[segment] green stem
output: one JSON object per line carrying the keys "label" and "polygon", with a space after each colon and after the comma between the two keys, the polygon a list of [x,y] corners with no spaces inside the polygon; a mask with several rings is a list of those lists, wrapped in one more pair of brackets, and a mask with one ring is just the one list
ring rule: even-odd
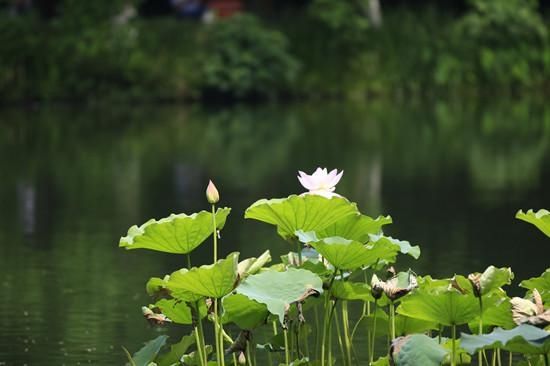
{"label": "green stem", "polygon": [[202,366],[206,366],[206,362],[203,357],[204,356],[203,352],[202,345],[199,333],[198,328],[197,326],[194,327],[195,341],[197,346],[197,350],[199,357],[200,363]]}
{"label": "green stem", "polygon": [[191,264],[191,260],[190,253],[187,253],[187,263],[188,269],[191,269],[192,265]]}
{"label": "green stem", "polygon": [[453,323],[452,328],[452,345],[451,362],[451,366],[455,366],[456,362],[456,324]]}
{"label": "green stem", "polygon": [[389,306],[390,310],[390,314],[391,338],[392,342],[396,337],[395,330],[395,306],[393,302],[394,301],[391,301]]}
{"label": "green stem", "polygon": [[[480,311],[479,320],[479,335],[482,335],[483,333],[483,323],[482,319],[483,309],[482,298],[483,297],[479,296],[479,307]],[[482,366],[482,350],[481,350],[479,351],[478,352],[478,366]]]}
{"label": "green stem", "polygon": [[297,246],[298,261],[298,265],[297,267],[301,266],[302,262],[302,245],[300,241],[296,240]]}
{"label": "green stem", "polygon": [[494,366],[496,366],[496,350],[493,350],[492,357],[491,365]]}
{"label": "green stem", "polygon": [[283,328],[284,335],[285,353],[285,365],[288,366],[289,366],[290,362],[289,348],[288,335],[288,331],[285,326],[284,330]]}
{"label": "green stem", "polygon": [[509,366],[512,366],[513,358],[513,353],[511,352],[509,352]]}
{"label": "green stem", "polygon": [[499,366],[502,366],[501,357],[501,349],[499,348],[497,348],[497,361]]}
{"label": "green stem", "polygon": [[330,319],[331,311],[330,313],[329,308],[331,293],[331,288],[335,278],[338,269],[336,268],[330,280],[329,285],[325,294],[324,305],[325,315],[323,319],[323,331],[321,345],[321,366],[325,366],[325,359],[327,342],[327,338],[329,334],[330,328]]}
{"label": "green stem", "polygon": [[246,354],[247,362],[248,366],[252,366],[252,360],[250,352],[250,343],[248,340],[246,343]]}
{"label": "green stem", "polygon": [[544,358],[545,366],[550,366],[549,354],[548,353],[544,355]]}
{"label": "green stem", "polygon": [[372,342],[369,356],[370,358],[370,363],[368,364],[372,364],[374,359],[375,348],[376,328],[377,317],[376,313],[377,309],[377,299],[375,299],[374,306],[374,314],[373,325],[372,338]]}
{"label": "green stem", "polygon": [[348,365],[350,366],[352,365],[351,348],[351,344],[349,330],[349,318],[347,301],[343,301],[341,305],[342,311],[342,319],[344,338],[344,342],[346,349],[346,354]]}
{"label": "green stem", "polygon": [[204,358],[205,366],[207,362],[206,345],[205,347],[204,332],[202,322],[202,320],[200,316],[199,304],[198,299],[195,303],[195,306],[198,320],[197,321],[197,326],[199,338],[199,344],[197,345],[201,350],[203,360]]}
{"label": "green stem", "polygon": [[344,360],[344,365],[347,365],[346,360],[347,360],[346,355],[344,348],[344,344],[342,338],[342,334],[340,326],[340,322],[338,316],[338,314],[334,314],[334,319],[336,327],[336,331],[338,343],[338,344],[343,362]]}
{"label": "green stem", "polygon": [[221,337],[220,339],[220,325],[218,315],[218,300],[216,297],[214,300],[214,326],[216,353],[218,365],[224,366],[224,360],[223,341]]}
{"label": "green stem", "polygon": [[212,215],[213,235],[213,242],[214,244],[213,249],[213,253],[214,265],[217,261],[217,228],[215,210],[215,204],[211,204],[212,211]]}

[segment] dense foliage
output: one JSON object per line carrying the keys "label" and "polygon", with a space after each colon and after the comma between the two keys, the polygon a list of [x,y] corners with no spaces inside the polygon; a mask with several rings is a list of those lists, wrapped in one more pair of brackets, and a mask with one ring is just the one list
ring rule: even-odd
{"label": "dense foliage", "polygon": [[0,13],[0,97],[5,101],[36,99],[97,99],[112,98],[171,99],[198,98],[206,93],[241,98],[286,95],[313,97],[318,95],[361,96],[368,94],[426,94],[444,91],[467,93],[487,90],[511,93],[520,90],[547,90],[550,73],[550,50],[547,25],[542,17],[536,0],[470,0],[465,12],[457,13],[430,6],[394,7],[386,10],[381,28],[371,26],[364,2],[351,0],[337,1],[315,0],[289,14],[260,22],[256,16],[249,14],[217,20],[212,25],[166,18],[151,19],[138,16],[123,16],[133,2],[117,1],[84,2],[65,0],[58,3],[56,14],[50,17],[41,16],[35,11],[14,16],[5,11]]}
{"label": "dense foliage", "polygon": [[[192,332],[163,352],[168,337],[162,334],[133,355],[127,352],[129,363],[140,366],[211,365],[329,365],[425,365],[503,364],[503,350],[510,365],[516,357],[522,357],[532,365],[549,365],[550,351],[550,307],[550,268],[539,277],[521,281],[520,286],[527,290],[525,297],[509,297],[502,287],[510,285],[514,277],[511,268],[490,266],[483,271],[441,279],[418,275],[411,270],[397,272],[394,267],[399,257],[406,256],[418,259],[421,254],[419,246],[384,235],[383,227],[393,222],[389,216],[381,216],[375,219],[361,213],[356,204],[333,192],[343,173],[319,168],[311,175],[299,171],[298,180],[309,192],[284,198],[258,200],[245,210],[244,217],[274,226],[280,237],[296,249],[281,257],[281,262],[269,265],[272,260],[269,250],[254,258],[241,259],[236,251],[222,259],[217,258],[220,235],[230,212],[229,208],[215,209],[221,196],[211,181],[205,193],[212,210],[189,215],[179,214],[131,227],[119,246],[129,249],[141,248],[187,255],[187,266],[164,276],[151,278],[145,286],[153,302],[142,308],[144,317],[153,325],[178,324]],[[532,224],[550,237],[550,212],[543,210],[519,211],[515,217]],[[192,267],[191,252],[209,237],[213,239],[213,264]],[[203,324],[204,320],[212,325],[214,346],[207,345],[208,334]],[[355,347],[367,348],[369,360],[361,360],[356,356]],[[360,314],[352,314],[351,301],[360,304]],[[256,361],[264,353],[268,363]]]}

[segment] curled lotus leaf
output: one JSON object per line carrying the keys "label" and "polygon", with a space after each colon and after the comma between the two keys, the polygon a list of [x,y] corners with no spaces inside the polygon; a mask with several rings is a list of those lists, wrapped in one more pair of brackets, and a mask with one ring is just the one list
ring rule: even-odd
{"label": "curled lotus leaf", "polygon": [[512,352],[516,352],[526,354],[546,354],[550,352],[550,333],[536,327],[527,324],[523,324],[510,330],[504,330],[501,328],[496,328],[492,333],[481,335],[471,335],[462,333],[461,338],[461,347],[471,354],[480,350],[500,348]]}
{"label": "curled lotus leaf", "polygon": [[155,359],[155,363],[159,366],[167,366],[180,365],[179,361],[181,357],[185,354],[190,347],[195,344],[195,336],[193,331],[190,335],[183,336],[179,342],[171,345],[170,347],[170,351],[159,356]]}
{"label": "curled lotus leaf", "polygon": [[258,220],[276,226],[278,234],[285,239],[289,239],[294,238],[296,230],[309,231],[319,231],[324,229],[347,216],[354,215],[359,215],[355,204],[342,197],[337,197],[327,198],[317,195],[292,195],[288,197],[280,199],[263,199],[256,202],[246,209],[245,218]]}
{"label": "curled lotus leaf", "polygon": [[511,304],[511,310],[514,322],[519,325],[522,324],[528,324],[542,328],[550,325],[550,309],[545,311],[542,299],[537,289],[533,289],[533,302],[528,300],[517,297],[512,298],[510,302]]}
{"label": "curled lotus leaf", "polygon": [[165,344],[169,337],[165,335],[161,335],[148,342],[138,351],[130,358],[131,364],[138,366],[147,366],[154,361],[161,349]]}
{"label": "curled lotus leaf", "polygon": [[428,366],[439,366],[448,353],[446,349],[437,343],[437,341],[423,334],[415,334],[410,336],[400,337],[393,340],[390,351],[390,356],[396,366],[413,366],[417,365]]}
{"label": "curled lotus leaf", "polygon": [[301,269],[289,268],[287,271],[281,272],[270,269],[248,277],[235,289],[236,293],[241,294],[259,303],[266,305],[270,313],[278,316],[280,323],[284,325],[285,316],[290,308],[291,304],[304,301],[308,296],[319,294],[323,292],[322,285],[322,281],[320,277],[309,271]]}
{"label": "curled lotus leaf", "polygon": [[468,275],[468,279],[471,283],[474,293],[478,298],[505,285],[509,285],[514,277],[513,273],[509,267],[498,268],[491,265],[482,273],[472,273]]}
{"label": "curled lotus leaf", "polygon": [[527,280],[522,281],[520,284],[521,287],[528,289],[532,292],[536,288],[539,292],[544,303],[550,304],[550,268],[543,273],[538,277],[531,278]]}
{"label": "curled lotus leaf", "polygon": [[369,235],[374,234],[380,234],[383,226],[392,223],[392,218],[389,216],[380,216],[374,219],[366,215],[358,214],[360,215],[349,215],[322,230],[315,231],[319,238],[332,237],[336,236],[364,243],[369,242]]}
{"label": "curled lotus leaf", "polygon": [[[141,248],[176,254],[186,254],[191,252],[208,238],[213,232],[212,217],[212,213],[206,211],[202,211],[191,215],[181,214],[173,214],[165,218],[159,220],[151,219],[139,227],[135,225],[128,230],[128,234],[120,239],[119,246],[128,249],[136,249]],[[222,229],[230,212],[230,208],[217,209],[216,216],[217,230]]]}
{"label": "curled lotus leaf", "polygon": [[332,297],[337,298],[343,300],[347,300],[354,301],[352,300],[370,301],[374,301],[374,297],[372,295],[370,286],[364,283],[360,283],[348,281],[337,280],[333,282],[331,289],[331,293]]}
{"label": "curled lotus leaf", "polygon": [[236,293],[225,296],[222,300],[223,311],[222,322],[227,323],[233,322],[242,329],[251,330],[265,323],[268,316],[269,316],[269,312],[265,304],[253,300],[244,295]]}
{"label": "curled lotus leaf", "polygon": [[257,258],[253,257],[254,258],[248,258],[238,263],[238,273],[241,279],[249,275],[257,273],[265,264],[271,262],[271,257],[270,252],[271,251],[267,250]]}
{"label": "curled lotus leaf", "polygon": [[[197,319],[196,311],[191,309],[191,307],[185,302],[174,299],[161,299],[152,306],[161,310],[163,314],[169,318],[172,322],[180,324],[187,324],[185,325],[193,324],[193,318]],[[203,301],[199,303],[199,307],[200,317],[202,318],[206,315],[207,311],[205,302]]]}
{"label": "curled lotus leaf", "polygon": [[406,272],[399,272],[391,278],[386,281],[379,280],[377,276],[373,275],[371,283],[373,296],[378,299],[383,292],[391,301],[394,301],[409,293],[418,286],[416,275],[410,270]]}
{"label": "curled lotus leaf", "polygon": [[230,293],[236,285],[238,277],[237,273],[238,257],[239,253],[235,252],[230,254],[224,259],[220,260],[214,264],[191,268],[190,270],[182,269],[171,274],[166,286],[172,293],[190,293],[194,295],[216,298],[220,298]]}
{"label": "curled lotus leaf", "polygon": [[[501,290],[496,290],[482,296],[482,323],[484,332],[489,332],[494,327],[500,327],[506,329],[513,329],[516,325],[513,320],[512,316],[511,303],[504,290],[500,289]],[[468,323],[470,329],[473,333],[477,333],[479,330],[479,315]]]}
{"label": "curled lotus leaf", "polygon": [[540,230],[547,236],[550,237],[550,211],[545,209],[541,209],[535,212],[531,209],[525,213],[520,209],[516,214],[516,218],[525,221],[534,225]]}
{"label": "curled lotus leaf", "polygon": [[419,258],[421,253],[420,248],[418,245],[413,246],[407,241],[398,240],[391,237],[385,236],[380,234],[378,235],[371,234],[369,237],[371,243],[376,243],[380,245],[381,243],[385,243],[386,245],[391,244],[395,245],[399,247],[399,252],[409,255],[415,259]]}

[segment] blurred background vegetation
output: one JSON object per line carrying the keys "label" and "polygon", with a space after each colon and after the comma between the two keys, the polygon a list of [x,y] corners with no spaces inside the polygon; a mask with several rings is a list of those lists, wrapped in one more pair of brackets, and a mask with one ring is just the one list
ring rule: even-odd
{"label": "blurred background vegetation", "polygon": [[212,11],[198,20],[175,15],[174,0],[0,0],[0,103],[39,101],[146,101],[264,99],[363,98],[369,96],[395,96],[455,94],[461,95],[547,93],[550,85],[549,4],[533,0],[283,0],[230,1],[240,9],[238,14],[228,17],[213,17]]}

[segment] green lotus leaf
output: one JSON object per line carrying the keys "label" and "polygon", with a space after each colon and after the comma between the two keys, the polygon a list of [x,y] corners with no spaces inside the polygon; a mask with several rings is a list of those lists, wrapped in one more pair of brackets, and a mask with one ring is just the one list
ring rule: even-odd
{"label": "green lotus leaf", "polygon": [[[455,344],[454,365],[471,365],[471,357],[464,349],[460,347],[461,342],[460,339],[456,339]],[[452,339],[446,337],[445,340],[441,345],[448,351],[448,353],[443,362],[443,365],[452,365],[451,361],[453,345]]]}
{"label": "green lotus leaf", "polygon": [[165,276],[165,278],[161,278],[155,277],[150,278],[146,284],[146,291],[149,296],[160,296],[167,292],[166,286],[167,280],[170,276]]}
{"label": "green lotus leaf", "polygon": [[[482,323],[484,332],[489,330],[495,326],[508,329],[514,328],[516,325],[513,320],[512,316],[510,300],[506,295],[504,291],[500,290],[501,291],[492,292],[482,297],[483,310],[482,313]],[[470,329],[474,333],[478,333],[479,329],[479,314],[468,324]]]}
{"label": "green lotus leaf", "polygon": [[[387,313],[378,305],[377,309],[370,314],[365,317],[363,321],[366,323],[366,327],[371,330],[371,335],[374,330],[375,320],[376,317],[376,332],[375,337],[388,336],[389,334],[389,317]],[[397,322],[396,324],[396,330],[397,328]]]}
{"label": "green lotus leaf", "polygon": [[192,324],[192,317],[191,310],[184,302],[178,301],[174,299],[162,299],[157,301],[154,306],[159,308],[163,314],[175,323],[184,324]]}
{"label": "green lotus leaf", "polygon": [[368,216],[360,214],[361,215],[349,215],[322,230],[315,231],[319,238],[332,237],[336,236],[360,242],[365,244],[369,239],[369,234],[381,234],[382,226],[392,223],[392,218],[389,216],[379,216],[378,218],[374,219]]}
{"label": "green lotus leaf", "polygon": [[278,316],[280,322],[284,325],[284,318],[291,304],[304,300],[310,295],[323,292],[322,285],[322,281],[318,276],[308,270],[289,268],[287,271],[281,272],[270,269],[254,275],[251,275],[236,288],[236,292],[246,296],[250,299],[266,305],[270,313]]}
{"label": "green lotus leaf", "polygon": [[265,304],[253,300],[242,294],[231,294],[222,299],[223,310],[222,321],[224,323],[228,323],[233,322],[242,329],[251,330],[265,323],[269,313]]}
{"label": "green lotus leaf", "polygon": [[474,292],[477,292],[478,294],[485,295],[502,287],[502,286],[510,284],[512,279],[514,278],[514,274],[509,267],[498,268],[491,265],[482,273],[473,273],[468,276],[468,278],[472,283],[472,287],[474,288]]}
{"label": "green lotus leaf", "polygon": [[397,335],[410,335],[416,333],[423,333],[430,330],[436,330],[440,327],[437,323],[420,319],[417,319],[402,315],[403,314],[396,314],[395,321],[395,327]]}
{"label": "green lotus leaf", "polygon": [[352,300],[371,301],[375,301],[372,295],[370,286],[364,283],[360,283],[345,281],[338,280],[333,282],[331,289],[331,296],[343,300]]}
{"label": "green lotus leaf", "polygon": [[425,366],[439,366],[448,353],[446,349],[437,343],[434,339],[422,334],[413,334],[415,335],[397,338],[392,344],[392,356],[396,366],[416,366],[420,365]]}
{"label": "green lotus leaf", "polygon": [[386,260],[390,261],[396,257],[398,250],[397,246],[390,244],[385,244],[365,245],[359,242],[349,240],[339,237],[332,237],[322,239],[316,242],[308,243],[315,248],[328,262],[336,268],[344,270],[352,270],[360,267],[373,265],[381,260]]}
{"label": "green lotus leaf", "polygon": [[550,305],[550,268],[543,273],[538,277],[534,277],[527,280],[522,281],[520,284],[521,287],[528,289],[532,291],[536,288],[539,292],[541,296],[543,302]]}
{"label": "green lotus leaf", "polygon": [[550,211],[543,209],[538,210],[536,213],[531,209],[525,213],[520,209],[516,214],[516,218],[525,221],[534,225],[540,230],[547,236],[550,237]]}
{"label": "green lotus leaf", "polygon": [[189,335],[183,336],[179,342],[171,345],[169,352],[158,356],[155,362],[158,366],[167,366],[178,365],[181,358],[194,343],[195,345],[195,340],[194,331]]}
{"label": "green lotus leaf", "polygon": [[296,230],[309,231],[319,231],[324,229],[347,216],[359,214],[357,210],[356,204],[349,202],[347,199],[338,197],[328,198],[316,195],[292,195],[286,198],[265,200],[267,199],[263,199],[256,202],[248,208],[245,213],[245,218],[258,220],[276,226],[278,234],[285,239],[293,238]]}
{"label": "green lotus leaf", "polygon": [[381,235],[370,234],[370,242],[374,243],[387,242],[399,246],[399,251],[404,254],[408,254],[415,259],[418,259],[421,253],[419,245],[413,246],[407,241],[403,241],[389,237]]}
{"label": "green lotus leaf", "polygon": [[388,356],[384,356],[379,358],[377,358],[379,359],[375,361],[370,365],[373,366],[390,366],[389,360]]}
{"label": "green lotus leaf", "polygon": [[138,366],[148,366],[157,356],[160,350],[165,344],[169,337],[165,335],[162,335],[148,342],[138,351],[131,358],[133,365]]}
{"label": "green lotus leaf", "polygon": [[530,325],[524,324],[510,330],[504,330],[501,328],[496,328],[492,333],[481,335],[471,335],[462,333],[461,338],[462,342],[461,344],[464,349],[471,354],[484,349],[502,348],[511,352],[516,352],[524,354],[546,354],[550,352],[550,333]]}
{"label": "green lotus leaf", "polygon": [[[185,354],[181,357],[180,362],[181,363],[186,366],[198,366],[202,365],[201,360],[200,362],[200,357],[197,351],[194,351],[187,354]],[[210,345],[206,345],[204,350],[205,350],[207,357],[212,353],[213,349],[214,348]],[[206,366],[219,366],[218,362],[214,361],[208,361]]]}
{"label": "green lotus leaf", "polygon": [[[191,252],[202,243],[213,233],[212,222],[212,213],[206,211],[202,211],[191,215],[181,214],[173,214],[165,218],[158,220],[151,219],[139,227],[135,225],[128,230],[128,235],[120,239],[119,246],[128,249],[136,249],[141,248],[176,254],[186,254]],[[217,229],[222,229],[230,212],[230,208],[217,209],[216,216]]]}
{"label": "green lotus leaf", "polygon": [[449,288],[444,290],[429,291],[425,289],[418,289],[402,299],[401,304],[396,310],[401,314],[409,317],[433,322],[447,326],[464,324],[469,322],[475,318],[479,312],[478,300],[474,296],[462,294],[457,290],[453,288]]}
{"label": "green lotus leaf", "polygon": [[271,262],[271,258],[270,251],[266,250],[260,257],[256,258],[248,258],[238,263],[238,273],[241,278],[243,278],[249,275],[254,274],[260,270],[266,263]]}
{"label": "green lotus leaf", "polygon": [[181,291],[190,292],[196,295],[215,298],[220,298],[231,292],[236,284],[237,278],[238,253],[235,252],[228,255],[226,259],[219,260],[216,264],[206,265],[191,268],[190,270],[182,269],[171,274],[166,286],[171,291],[176,292]]}

